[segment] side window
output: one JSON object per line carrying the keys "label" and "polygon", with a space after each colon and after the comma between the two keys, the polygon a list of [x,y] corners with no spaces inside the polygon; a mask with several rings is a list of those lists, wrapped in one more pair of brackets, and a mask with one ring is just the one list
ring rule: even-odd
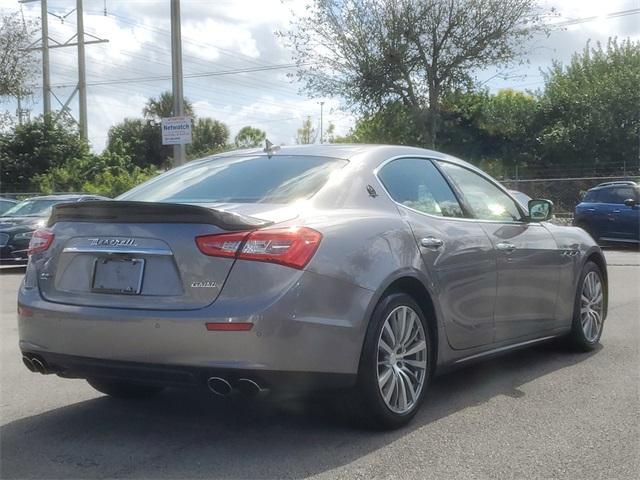
{"label": "side window", "polygon": [[623,204],[625,199],[631,198],[635,198],[635,193],[633,187],[609,187],[601,190],[600,197],[600,201],[604,203],[615,204]]}
{"label": "side window", "polygon": [[598,203],[599,201],[599,190],[593,190],[587,192],[583,200],[583,202],[588,203]]}
{"label": "side window", "polygon": [[402,158],[386,164],[378,174],[380,180],[393,199],[399,203],[416,210],[433,215],[449,217],[464,217],[463,211],[453,192],[443,177],[431,161],[424,159]]}
{"label": "side window", "polygon": [[455,184],[462,193],[473,211],[475,218],[485,220],[510,221],[518,221],[522,220],[522,216],[514,201],[506,194],[496,186],[478,174],[466,168],[446,162],[439,162],[442,168]]}

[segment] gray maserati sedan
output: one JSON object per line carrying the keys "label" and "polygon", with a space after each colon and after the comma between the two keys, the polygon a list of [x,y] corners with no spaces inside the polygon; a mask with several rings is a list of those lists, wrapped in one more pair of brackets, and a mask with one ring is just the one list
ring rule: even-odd
{"label": "gray maserati sedan", "polygon": [[438,152],[409,147],[369,145],[318,145],[236,151],[205,158],[166,172],[113,200],[55,205],[46,227],[32,235],[30,259],[18,300],[20,346],[26,367],[33,372],[85,379],[97,390],[118,397],[150,396],[167,387],[202,387],[222,396],[255,395],[281,391],[312,392],[333,389],[364,422],[382,428],[397,428],[413,418],[435,373],[562,336],[576,349],[591,350],[599,343],[607,310],[607,269],[601,249],[583,229],[548,224],[553,209],[550,201],[533,199],[525,210],[498,182],[466,162]]}

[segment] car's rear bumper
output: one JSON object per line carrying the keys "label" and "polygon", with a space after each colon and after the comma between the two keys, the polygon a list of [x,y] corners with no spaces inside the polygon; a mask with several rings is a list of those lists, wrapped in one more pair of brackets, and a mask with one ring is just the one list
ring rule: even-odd
{"label": "car's rear bumper", "polygon": [[168,387],[189,388],[207,388],[207,380],[212,377],[224,378],[235,388],[240,379],[250,379],[263,389],[276,392],[309,392],[333,389],[346,389],[354,385],[357,377],[352,374],[338,374],[313,372],[261,371],[237,369],[226,369],[131,362],[99,359],[58,354],[47,352],[38,352],[22,351],[23,355],[30,359],[35,358],[40,360],[46,373],[55,374],[65,378],[82,378],[105,379]]}
{"label": "car's rear bumper", "polygon": [[[242,297],[221,297],[210,307],[194,310],[145,310],[67,305],[44,300],[36,287],[29,288],[21,287],[19,297],[19,336],[21,351],[42,355],[62,355],[107,361],[197,369],[263,372],[307,372],[339,374],[356,374],[367,322],[366,312],[374,292],[326,276],[305,272],[288,291],[274,293],[274,297],[261,303],[259,309]],[[207,322],[249,322],[253,324],[251,331],[207,331]]]}

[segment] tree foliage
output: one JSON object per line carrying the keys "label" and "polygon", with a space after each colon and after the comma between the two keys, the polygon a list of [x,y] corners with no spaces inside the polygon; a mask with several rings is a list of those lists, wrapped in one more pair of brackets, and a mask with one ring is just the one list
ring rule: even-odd
{"label": "tree foliage", "polygon": [[64,164],[52,168],[45,173],[37,175],[34,179],[34,183],[38,191],[45,192],[73,191],[99,194],[110,197],[114,197],[136,186],[156,174],[156,170],[150,167],[142,168],[134,164],[130,156],[126,153],[125,147],[121,141],[117,139],[111,149],[107,149],[100,155],[69,159]]}
{"label": "tree foliage", "polygon": [[[152,97],[147,101],[143,110],[143,114],[145,118],[158,121],[162,118],[175,116],[173,105],[174,99],[173,95],[169,90],[161,93],[158,97]],[[184,111],[184,115],[193,118],[194,114],[192,103],[184,97],[183,101]]]}
{"label": "tree foliage", "polygon": [[187,150],[190,157],[195,158],[204,156],[219,152],[227,149],[227,145],[230,133],[228,127],[222,122],[209,118],[199,118],[193,123],[192,140],[192,144],[188,146]]}
{"label": "tree foliage", "polygon": [[249,126],[245,126],[239,131],[235,137],[234,142],[236,147],[241,148],[248,148],[257,147],[264,143],[266,139],[266,132],[254,127]]}
{"label": "tree foliage", "polygon": [[535,0],[398,0],[383,2],[375,0],[314,0],[305,15],[294,20],[292,28],[284,34],[293,51],[298,67],[297,75],[311,94],[341,96],[352,107],[369,114],[395,102],[400,102],[414,118],[414,123],[420,127],[418,142],[435,144],[442,95],[448,91],[470,85],[474,71],[489,66],[507,64],[521,57],[528,39],[545,28]]}
{"label": "tree foliage", "polygon": [[34,53],[24,53],[33,39],[35,28],[34,22],[23,19],[19,12],[0,16],[0,96],[14,97],[24,95],[30,92],[28,84],[37,71],[37,60]]}
{"label": "tree foliage", "polygon": [[30,122],[17,126],[11,131],[4,133],[0,133],[0,151],[1,179],[3,190],[8,191],[28,191],[32,186],[32,180],[37,174],[62,165],[69,160],[88,160],[92,158],[88,143],[80,138],[75,125],[62,119],[57,121],[50,117],[41,116]]}
{"label": "tree foliage", "polygon": [[610,173],[621,170],[624,162],[635,163],[640,156],[640,106],[640,42],[628,40],[618,43],[614,38],[604,47],[598,43],[594,48],[587,44],[582,53],[576,53],[566,67],[556,62],[546,75],[546,86],[540,104],[541,129],[539,133],[541,165],[549,165],[559,161],[572,164],[590,165],[599,171]]}
{"label": "tree foliage", "polygon": [[129,156],[134,164],[141,167],[152,165],[158,167],[168,166],[172,151],[170,146],[163,146],[162,142],[160,126],[143,119],[125,119],[122,123],[116,124],[109,129],[107,146],[107,150],[116,150],[116,144],[121,144],[125,154]]}
{"label": "tree foliage", "polygon": [[296,144],[311,144],[315,142],[317,134],[316,130],[312,122],[311,117],[308,116],[303,122],[301,128],[297,129]]}

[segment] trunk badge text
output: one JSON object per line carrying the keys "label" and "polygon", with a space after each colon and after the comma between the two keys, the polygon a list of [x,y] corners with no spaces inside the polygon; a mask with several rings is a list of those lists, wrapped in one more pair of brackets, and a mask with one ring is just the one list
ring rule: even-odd
{"label": "trunk badge text", "polygon": [[90,238],[90,246],[107,246],[111,247],[116,246],[137,246],[134,238]]}
{"label": "trunk badge text", "polygon": [[195,281],[191,283],[191,287],[194,288],[217,288],[218,286],[216,282],[206,281]]}

